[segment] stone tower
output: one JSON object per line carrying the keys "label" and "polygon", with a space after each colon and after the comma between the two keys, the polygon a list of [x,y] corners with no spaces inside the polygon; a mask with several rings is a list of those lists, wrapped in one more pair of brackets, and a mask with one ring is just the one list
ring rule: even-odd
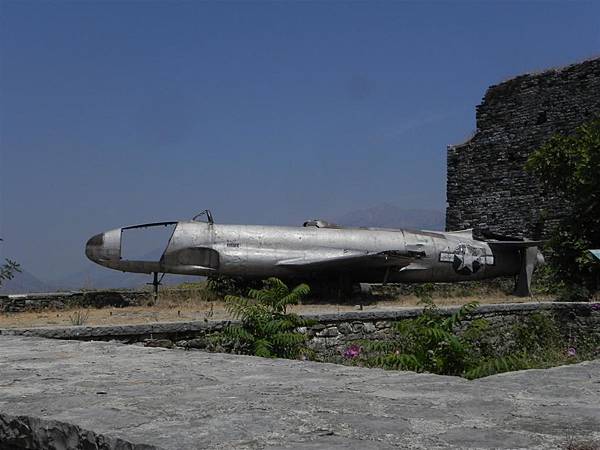
{"label": "stone tower", "polygon": [[447,162],[447,196],[446,229],[486,228],[499,233],[539,238],[563,215],[568,213],[568,207],[555,195],[542,193],[538,183],[524,171],[523,167],[529,155],[556,133],[570,133],[582,123],[600,115],[600,57],[580,63],[535,74],[525,74],[489,88],[476,112],[477,131],[470,140],[462,144],[448,147]]}

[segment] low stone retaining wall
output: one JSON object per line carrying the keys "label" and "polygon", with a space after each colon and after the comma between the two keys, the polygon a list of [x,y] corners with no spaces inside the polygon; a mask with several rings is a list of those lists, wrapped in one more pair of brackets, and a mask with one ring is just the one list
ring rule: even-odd
{"label": "low stone retaining wall", "polygon": [[[95,340],[115,340],[126,343],[142,343],[148,346],[177,347],[192,349],[205,349],[208,343],[206,337],[221,330],[232,322],[228,321],[196,321],[194,322],[176,322],[135,325],[103,326],[83,326],[6,329],[0,330],[0,334],[35,336],[58,339]],[[392,334],[392,326],[394,322],[416,317],[422,312],[422,308],[404,308],[395,310],[353,312],[304,316],[316,321],[315,325],[302,330],[309,338],[309,345],[316,353],[318,357],[330,361],[341,360],[343,352],[352,342],[365,339],[374,340],[387,340]],[[550,314],[558,325],[564,337],[570,341],[589,339],[600,341],[600,305],[587,303],[553,303],[496,304],[480,306],[471,316],[471,320],[483,318],[489,322],[490,335],[502,337],[502,331],[515,324],[522,323],[534,314],[543,313]],[[460,307],[439,308],[442,314],[451,315]]]}
{"label": "low stone retaining wall", "polygon": [[[527,323],[532,316],[542,313],[547,314],[554,320],[566,342],[591,341],[600,342],[600,304],[554,302],[550,303],[498,304],[482,305],[465,321],[464,325],[475,319],[484,319],[489,323],[486,332],[487,339],[494,339],[494,347],[498,347],[500,354],[504,347],[510,345],[509,338],[511,326]],[[389,340],[393,334],[393,324],[398,321],[417,317],[422,312],[421,308],[398,311],[365,313],[353,313],[315,316],[319,323],[305,330],[310,338],[309,344],[321,358],[333,362],[342,360],[344,351],[350,344],[359,340]],[[459,310],[459,306],[439,309],[443,315],[450,315]]]}
{"label": "low stone retaining wall", "polygon": [[37,311],[48,309],[62,309],[74,307],[95,307],[99,308],[108,306],[117,307],[138,306],[149,302],[152,298],[152,293],[145,291],[111,291],[87,291],[65,292],[46,293],[15,295],[6,295],[0,296],[0,312],[10,312],[14,313],[18,312]]}
{"label": "low stone retaining wall", "polygon": [[143,444],[134,444],[121,439],[96,433],[90,430],[85,430],[74,424],[30,416],[13,416],[0,412],[0,448],[7,450],[32,449],[47,449],[50,442],[53,449],[100,449],[131,450],[161,450],[157,447]]}

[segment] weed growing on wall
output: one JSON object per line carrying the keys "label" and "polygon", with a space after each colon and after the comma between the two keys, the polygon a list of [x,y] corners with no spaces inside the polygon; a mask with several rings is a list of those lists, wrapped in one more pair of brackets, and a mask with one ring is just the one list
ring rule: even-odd
{"label": "weed growing on wall", "polygon": [[427,294],[421,299],[425,306],[421,315],[414,319],[400,321],[394,325],[392,339],[384,341],[362,341],[351,344],[352,352],[346,350],[343,355],[349,363],[364,366],[461,376],[470,379],[478,378],[502,372],[534,368],[544,368],[577,362],[599,356],[600,344],[597,337],[576,341],[574,337],[565,337],[554,317],[546,313],[535,313],[510,327],[492,328],[489,321],[482,318],[466,321],[477,305],[473,303],[465,305],[449,317],[442,315]]}
{"label": "weed growing on wall", "polygon": [[299,332],[297,328],[310,326],[314,322],[287,311],[288,306],[296,304],[311,291],[307,284],[301,284],[290,290],[282,281],[276,278],[270,278],[265,281],[262,289],[250,289],[247,297],[237,296],[226,296],[226,308],[233,317],[240,320],[240,325],[231,325],[224,330],[223,338],[229,341],[235,351],[239,353],[268,357],[296,358],[310,353],[305,344],[307,338],[305,334]]}
{"label": "weed growing on wall", "polygon": [[431,299],[425,298],[422,301],[425,306],[422,314],[415,319],[405,320],[396,323],[394,327],[395,339],[385,342],[362,341],[361,346],[365,351],[362,357],[361,364],[370,367],[380,367],[388,369],[409,370],[451,375],[461,375],[470,368],[471,352],[471,343],[464,337],[454,332],[455,328],[461,325],[462,321],[477,307],[477,303],[473,302],[463,306],[455,313],[448,317],[442,316]]}

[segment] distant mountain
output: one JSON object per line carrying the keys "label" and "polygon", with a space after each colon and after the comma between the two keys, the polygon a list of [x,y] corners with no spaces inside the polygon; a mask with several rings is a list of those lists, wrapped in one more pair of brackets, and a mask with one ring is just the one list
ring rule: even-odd
{"label": "distant mountain", "polygon": [[10,294],[51,292],[56,290],[56,286],[41,280],[26,270],[22,269],[22,272],[17,272],[12,280],[3,280],[2,286],[0,288],[0,294],[6,295]]}
{"label": "distant mountain", "polygon": [[334,218],[333,222],[343,226],[356,227],[372,227],[395,228],[422,229],[431,230],[444,230],[445,226],[445,214],[443,210],[425,209],[405,209],[388,203],[385,203],[368,208],[349,212],[338,217]]}
{"label": "distant mountain", "polygon": [[[148,283],[152,283],[152,275],[148,274],[128,273],[106,268],[88,261],[85,265],[84,269],[66,276],[56,281],[55,284],[62,289],[132,289],[144,287]],[[192,282],[197,281],[201,277],[195,276],[190,276],[167,274],[162,279],[161,283],[165,285],[174,285],[186,282]],[[147,253],[140,255],[140,260],[155,260],[163,252],[159,249],[155,249]]]}
{"label": "distant mountain", "polygon": [[[106,268],[90,263],[86,263],[86,267],[82,270],[69,275],[58,280],[54,283],[61,289],[123,289],[140,288],[152,281],[151,275],[146,274],[126,273]],[[199,277],[167,274],[161,282],[166,285],[172,285],[181,283],[198,281]]]}

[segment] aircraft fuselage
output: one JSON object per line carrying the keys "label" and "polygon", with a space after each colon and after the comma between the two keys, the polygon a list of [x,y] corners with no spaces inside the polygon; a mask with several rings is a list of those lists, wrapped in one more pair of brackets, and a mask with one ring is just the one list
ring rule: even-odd
{"label": "aircraft fuselage", "polygon": [[[474,280],[519,274],[523,254],[519,249],[491,245],[486,241],[474,239],[471,231],[454,232],[413,231],[400,229],[346,228],[322,228],[315,226],[293,227],[246,225],[230,225],[191,221],[179,221],[120,228],[96,235],[89,240],[86,246],[86,254],[92,261],[109,268],[126,272],[149,273],[167,273],[191,275],[221,275],[249,278],[279,277],[312,279],[343,275],[355,282],[375,283],[390,282],[445,282]],[[121,257],[122,231],[174,225],[170,239],[163,244],[164,250],[157,260],[129,260]]]}

